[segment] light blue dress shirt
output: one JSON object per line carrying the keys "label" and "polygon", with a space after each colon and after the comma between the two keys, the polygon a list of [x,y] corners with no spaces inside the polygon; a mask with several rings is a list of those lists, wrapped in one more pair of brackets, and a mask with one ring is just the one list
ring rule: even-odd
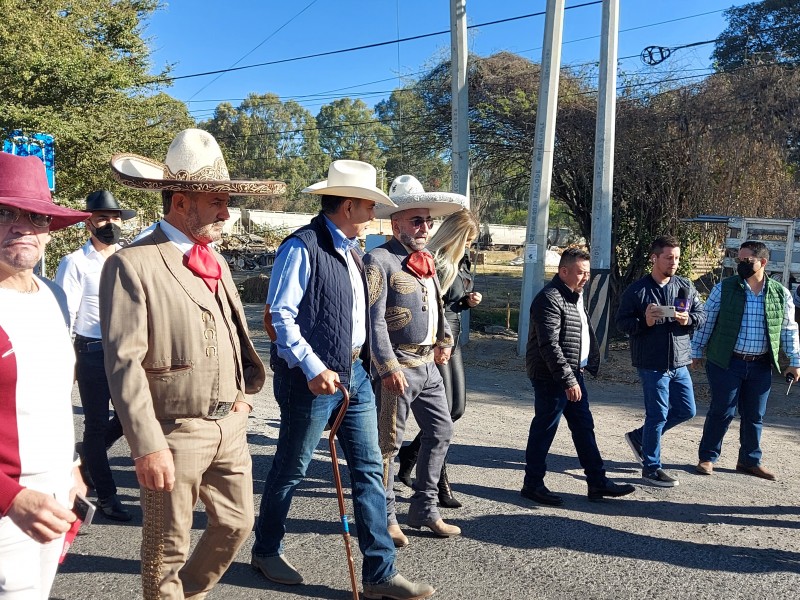
{"label": "light blue dress shirt", "polygon": [[[278,356],[287,362],[289,368],[300,367],[309,381],[327,369],[302,335],[296,321],[300,304],[307,288],[310,276],[309,254],[306,244],[294,236],[282,244],[279,248],[273,265],[266,303],[270,305],[273,326],[277,335],[276,344]],[[352,349],[358,348],[366,342],[366,298],[361,274],[350,251],[359,245],[355,238],[348,238],[325,216],[325,223],[333,238],[334,248],[345,259],[353,290],[352,330]]]}

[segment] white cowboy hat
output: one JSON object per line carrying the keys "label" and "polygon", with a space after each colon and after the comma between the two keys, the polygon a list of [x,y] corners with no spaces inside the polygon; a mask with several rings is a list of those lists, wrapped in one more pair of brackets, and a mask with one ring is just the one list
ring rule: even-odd
{"label": "white cowboy hat", "polygon": [[464,195],[446,192],[425,192],[421,183],[414,177],[410,175],[401,175],[394,179],[390,187],[389,197],[397,204],[396,208],[382,207],[376,207],[375,212],[376,218],[386,218],[397,212],[417,208],[424,208],[429,209],[431,218],[449,215],[465,208],[468,204],[468,199]]}
{"label": "white cowboy hat", "polygon": [[170,144],[164,164],[132,153],[122,153],[114,155],[111,160],[112,173],[115,179],[125,186],[153,191],[163,190],[178,191],[214,192],[228,193],[232,195],[280,195],[286,191],[286,184],[280,181],[268,180],[231,180],[220,147],[212,135],[205,131],[197,129],[187,129],[178,133]]}
{"label": "white cowboy hat", "polygon": [[396,207],[393,201],[381,190],[376,186],[377,174],[375,167],[365,162],[352,160],[336,160],[330,164],[327,179],[305,188],[301,192],[320,195],[329,195],[370,200],[374,201],[378,204],[390,207]]}

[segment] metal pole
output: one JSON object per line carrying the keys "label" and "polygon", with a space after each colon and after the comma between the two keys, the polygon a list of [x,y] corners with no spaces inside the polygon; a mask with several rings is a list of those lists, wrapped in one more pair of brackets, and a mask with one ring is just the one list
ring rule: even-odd
{"label": "metal pole", "polygon": [[[467,196],[467,209],[469,209],[469,138],[467,68],[468,56],[467,37],[466,0],[450,0],[451,47],[451,92],[452,144],[451,151],[452,191]],[[469,310],[462,313],[462,323],[460,343],[465,345],[469,340]]]}
{"label": "metal pole", "polygon": [[600,57],[599,90],[595,144],[591,242],[591,262],[592,274],[588,291],[588,307],[590,320],[596,333],[602,358],[608,357],[608,338],[609,326],[611,261],[612,247],[612,213],[617,69],[619,12],[619,0],[603,0]]}
{"label": "metal pole", "polygon": [[557,104],[560,69],[564,11],[565,0],[547,0],[540,80],[540,89],[532,166],[531,185],[524,259],[523,284],[520,307],[519,324],[518,353],[523,356],[527,343],[531,304],[534,296],[543,286],[545,259],[547,247],[547,238]]}

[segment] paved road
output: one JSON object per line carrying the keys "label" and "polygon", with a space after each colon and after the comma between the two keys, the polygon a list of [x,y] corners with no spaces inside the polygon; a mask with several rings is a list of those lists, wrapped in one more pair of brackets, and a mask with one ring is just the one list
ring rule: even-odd
{"label": "paved road", "polygon": [[[456,428],[456,440],[450,454],[451,480],[465,508],[446,511],[446,517],[463,528],[463,537],[441,540],[406,528],[411,544],[398,552],[398,567],[407,577],[427,580],[438,588],[436,598],[446,599],[687,598],[797,598],[800,580],[800,418],[775,418],[766,425],[764,435],[765,463],[777,471],[778,482],[767,482],[733,472],[738,427],[732,427],[718,473],[711,477],[695,475],[692,468],[702,428],[702,416],[668,434],[663,454],[667,468],[680,477],[681,487],[670,490],[641,486],[628,498],[591,504],[566,426],[562,426],[552,448],[547,486],[566,497],[564,508],[539,507],[520,497],[527,431],[532,413],[530,384],[519,370],[505,371],[477,365],[469,374],[469,408]],[[230,600],[249,599],[351,598],[326,439],[322,439],[314,456],[307,481],[298,490],[287,526],[286,554],[305,576],[306,584],[293,588],[271,584],[248,566],[252,536],[210,598]],[[117,524],[101,519],[78,539],[55,582],[53,600],[140,599],[138,558],[141,516],[135,479],[126,446],[121,442],[112,450],[112,462],[124,501],[134,506],[132,524]],[[643,419],[638,387],[624,384],[588,383],[601,448],[611,477],[640,484],[639,473],[621,436]],[[275,448],[279,415],[268,385],[256,398],[257,408],[250,420],[249,440],[253,458],[256,492],[260,491]],[[401,525],[410,491],[398,483]],[[205,519],[200,508],[196,513],[194,536],[201,533]],[[357,570],[360,574],[360,557],[353,539]],[[76,424],[81,420],[76,398]]]}

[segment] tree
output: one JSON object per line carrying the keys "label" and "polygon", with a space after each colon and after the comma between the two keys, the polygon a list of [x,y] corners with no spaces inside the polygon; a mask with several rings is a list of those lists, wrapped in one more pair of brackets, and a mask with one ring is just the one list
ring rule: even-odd
{"label": "tree", "polygon": [[385,141],[391,134],[389,127],[376,119],[375,113],[360,99],[341,98],[329,104],[322,106],[316,118],[319,133],[320,147],[330,160],[347,159],[364,161],[381,170],[386,162],[381,149],[385,146]]}
{"label": "tree", "polygon": [[286,196],[281,198],[249,198],[243,204],[248,207],[281,210],[289,206],[295,210],[303,209],[308,202],[300,196],[300,191],[311,182],[323,177],[327,164],[325,156],[320,152],[319,135],[314,116],[295,101],[282,102],[276,94],[250,94],[237,109],[226,102],[218,106],[212,119],[200,125],[215,136],[223,149],[232,176],[242,178],[268,178],[286,181],[288,190]]}
{"label": "tree", "polygon": [[[3,101],[0,105],[0,137],[5,137],[13,130],[20,129],[27,133],[44,132],[54,134],[56,155],[56,198],[61,203],[81,208],[84,196],[97,188],[109,188],[125,204],[134,208],[151,209],[160,204],[159,195],[130,190],[114,183],[107,163],[113,153],[128,151],[153,156],[163,156],[176,131],[194,124],[184,104],[158,91],[168,68],[155,78],[149,74],[150,52],[141,34],[142,24],[159,5],[158,0],[84,0],[77,2],[62,0],[0,0],[0,87],[3,91]],[[58,239],[68,237],[58,233],[50,247],[49,256],[70,250],[72,242],[61,247]]]}
{"label": "tree", "polygon": [[728,71],[747,64],[766,63],[795,64],[800,56],[800,35],[797,24],[800,23],[800,3],[795,0],[764,0],[736,7],[732,7],[724,12],[729,25],[719,37],[712,55],[718,70]]}

